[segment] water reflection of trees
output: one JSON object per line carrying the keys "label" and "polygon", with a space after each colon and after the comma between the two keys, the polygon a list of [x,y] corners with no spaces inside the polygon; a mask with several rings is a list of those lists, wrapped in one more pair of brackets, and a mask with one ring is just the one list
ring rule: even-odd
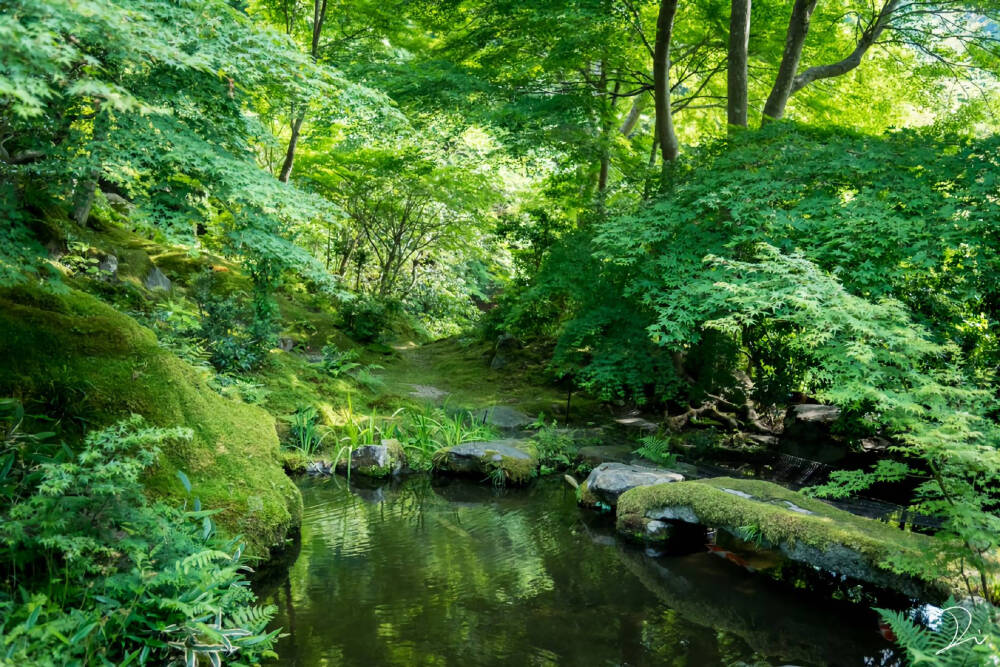
{"label": "water reflection of trees", "polygon": [[780,656],[812,662],[839,640],[850,644],[858,629],[831,631],[827,619],[803,614],[807,599],[780,610],[758,585],[739,580],[739,573],[691,568],[684,559],[659,562],[620,544],[607,529],[596,528],[576,507],[572,491],[543,481],[532,488],[500,494],[471,484],[440,484],[425,476],[379,486],[348,483],[343,478],[302,488],[307,506],[301,554],[282,585],[269,598],[282,606],[281,625],[295,635],[278,647],[287,664],[476,664],[491,663],[522,664],[721,664]]}
{"label": "water reflection of trees", "polygon": [[522,513],[511,511],[500,515],[486,502],[454,502],[434,492],[429,479],[421,476],[387,489],[384,502],[369,502],[371,496],[338,480],[326,489],[316,490],[325,500],[314,502],[311,489],[304,489],[310,517],[304,530],[302,555],[288,575],[294,605],[302,595],[309,595],[306,613],[315,614],[318,609],[353,609],[351,619],[345,619],[349,632],[335,639],[346,648],[357,641],[371,643],[365,650],[374,661],[405,662],[414,656],[413,636],[422,636],[421,652],[432,646],[451,647],[474,646],[475,653],[496,652],[500,656],[518,642],[516,622],[502,631],[477,625],[480,612],[531,598],[553,586],[547,573],[539,529]]}

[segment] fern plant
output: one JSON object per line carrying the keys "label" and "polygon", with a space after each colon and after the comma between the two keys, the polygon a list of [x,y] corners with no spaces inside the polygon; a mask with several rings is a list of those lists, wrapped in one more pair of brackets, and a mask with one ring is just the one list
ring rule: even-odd
{"label": "fern plant", "polygon": [[676,465],[677,460],[677,455],[670,451],[670,440],[654,435],[650,435],[639,439],[641,446],[634,450],[635,453],[659,465],[668,466]]}
{"label": "fern plant", "polygon": [[[222,540],[217,534],[211,518],[217,511],[203,508],[195,496],[182,509],[149,501],[140,480],[157,460],[160,446],[192,437],[188,430],[151,428],[135,417],[110,428],[89,433],[79,454],[69,462],[50,461],[37,465],[38,477],[19,475],[22,487],[14,501],[0,508],[0,664],[139,664],[221,664],[223,659],[250,665],[270,656],[278,631],[265,629],[276,611],[273,607],[259,607],[244,575],[248,570],[239,539]],[[178,477],[190,494],[193,485],[181,472]]]}
{"label": "fern plant", "polygon": [[905,652],[910,664],[924,664],[933,667],[966,667],[972,665],[1000,665],[1000,625],[996,609],[985,603],[960,605],[950,600],[930,619],[915,619],[901,612],[887,609],[876,609],[891,630],[895,641]]}

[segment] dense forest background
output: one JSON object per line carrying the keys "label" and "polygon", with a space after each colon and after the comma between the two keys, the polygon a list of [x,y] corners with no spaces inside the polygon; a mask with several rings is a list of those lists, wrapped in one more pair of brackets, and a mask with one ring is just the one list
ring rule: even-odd
{"label": "dense forest background", "polygon": [[[990,0],[791,0],[553,0],[534,4],[494,0],[0,0],[0,334],[0,393],[8,396],[0,474],[2,655],[22,665],[48,652],[82,664],[142,662],[174,653],[214,662],[235,646],[251,662],[269,651],[268,616],[241,584],[239,532],[261,556],[296,524],[300,500],[274,460],[274,414],[325,423],[322,401],[346,388],[301,389],[295,381],[317,370],[349,383],[356,396],[379,382],[369,356],[390,339],[424,341],[459,334],[531,347],[545,380],[599,401],[661,415],[677,431],[700,421],[748,437],[775,434],[790,403],[817,402],[839,406],[837,429],[855,451],[877,452],[867,468],[836,471],[818,493],[839,497],[877,484],[905,488],[909,507],[941,518],[937,556],[893,563],[900,570],[965,580],[969,593],[996,603],[998,594],[1000,271],[999,6]],[[251,495],[266,487],[252,521],[231,498],[234,478]],[[323,358],[312,365],[270,354],[288,341]],[[97,575],[110,578],[98,594],[77,583]],[[61,569],[74,586],[53,585],[50,573]]]}

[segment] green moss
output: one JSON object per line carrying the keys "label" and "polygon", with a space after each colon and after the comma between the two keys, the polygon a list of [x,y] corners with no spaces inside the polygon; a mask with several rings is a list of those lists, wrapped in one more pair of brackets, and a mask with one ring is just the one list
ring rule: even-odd
{"label": "green moss", "polygon": [[[299,407],[312,406],[319,412],[322,423],[330,425],[333,412],[340,406],[346,403],[347,396],[352,393],[352,386],[345,378],[333,378],[298,354],[272,350],[263,366],[253,377],[255,381],[264,385],[269,393],[263,398],[263,407],[275,415],[293,414]],[[352,396],[356,408],[363,408],[363,402]]]}
{"label": "green moss", "polygon": [[[538,472],[538,452],[537,447],[532,441],[524,441],[516,447],[531,458],[516,458],[502,455],[499,464],[509,482],[515,485],[522,485],[526,484],[536,477]],[[497,453],[487,449],[487,459]]]}
{"label": "green moss", "polygon": [[183,247],[159,246],[156,252],[151,253],[151,260],[173,281],[181,285],[187,286],[200,274],[211,271],[213,275],[211,286],[213,292],[220,295],[238,292],[249,292],[252,287],[250,279],[242,273],[237,265],[218,256],[202,251],[195,252]]}
{"label": "green moss", "polygon": [[336,345],[341,350],[355,349],[358,345],[336,326],[337,316],[334,310],[328,306],[307,303],[311,297],[307,294],[294,293],[281,295],[276,298],[283,324],[283,333],[303,344],[311,350],[317,352],[328,343]]}
{"label": "green moss", "polygon": [[201,373],[159,346],[152,332],[91,296],[71,290],[63,295],[24,289],[0,293],[0,359],[0,395],[15,396],[30,406],[31,411],[60,419],[69,433],[108,424],[135,412],[157,426],[188,426],[195,432],[192,442],[170,448],[146,481],[152,495],[179,499],[184,492],[175,475],[181,469],[193,482],[193,493],[208,507],[221,509],[218,519],[223,529],[244,535],[253,554],[266,555],[270,547],[281,543],[300,522],[301,499],[297,489],[283,473],[273,418],[259,408],[223,398],[210,389]]}
{"label": "green moss", "polygon": [[[499,369],[489,368],[494,346],[489,343],[464,341],[455,337],[416,347],[413,343],[396,345],[399,355],[391,360],[371,359],[384,366],[385,393],[405,397],[410,395],[414,383],[435,387],[448,393],[447,400],[449,405],[473,409],[501,405],[513,407],[530,415],[562,416],[565,410],[566,392],[551,385],[544,370],[546,359],[541,353],[536,357],[528,357]],[[574,394],[572,401],[573,418],[597,414],[599,403]]]}
{"label": "green moss", "polygon": [[[765,481],[728,478],[708,479],[634,488],[621,495],[617,508],[617,522],[622,531],[632,531],[655,511],[664,508],[689,508],[703,525],[723,528],[756,527],[763,539],[787,552],[799,544],[825,551],[843,546],[861,555],[871,567],[888,571],[887,561],[901,555],[911,558],[932,557],[936,550],[933,537],[898,530],[880,521],[857,516],[833,507],[821,501]],[[745,498],[724,489],[750,494],[753,498]],[[790,504],[813,513],[807,514],[791,509]]]}
{"label": "green moss", "polygon": [[281,449],[279,456],[283,467],[286,472],[293,475],[305,474],[308,465],[311,461],[310,457],[298,450],[291,450]]}
{"label": "green moss", "polygon": [[577,490],[577,497],[578,503],[587,507],[597,508],[601,502],[589,489],[589,484],[585,481],[580,484]]}
{"label": "green moss", "polygon": [[[918,552],[930,548],[933,543],[930,537],[899,530],[879,521],[857,516],[831,506],[824,502],[765,481],[729,478],[714,479],[640,487],[625,492],[619,499],[618,514],[623,518],[632,515],[643,515],[652,508],[689,506],[704,524],[712,526],[758,526],[765,539],[772,543],[799,542],[822,548],[835,544],[843,544],[877,560],[883,559],[891,548]],[[725,488],[751,494],[752,500],[721,490]],[[809,515],[793,511],[784,503],[789,503],[813,513]]]}
{"label": "green moss", "polygon": [[516,485],[521,485],[526,484],[537,475],[537,459],[518,459],[505,456],[501,456],[500,466],[509,482]]}
{"label": "green moss", "polygon": [[517,458],[503,454],[500,450],[484,448],[482,455],[477,458],[467,457],[456,461],[450,455],[452,448],[441,448],[432,455],[433,468],[438,471],[447,471],[460,474],[478,474],[490,479],[498,468],[503,472],[504,482],[516,485],[525,485],[538,475],[537,448],[529,441],[521,441],[515,448],[527,454],[529,458]]}

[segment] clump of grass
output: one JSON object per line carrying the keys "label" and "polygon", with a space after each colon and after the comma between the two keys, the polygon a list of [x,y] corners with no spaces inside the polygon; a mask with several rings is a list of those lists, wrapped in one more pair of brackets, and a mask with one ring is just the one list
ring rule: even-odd
{"label": "clump of grass", "polygon": [[488,425],[477,423],[469,412],[450,414],[439,408],[428,408],[421,411],[411,411],[404,414],[399,426],[399,440],[407,451],[413,468],[426,470],[433,466],[433,455],[439,450],[470,442],[495,440],[498,436],[496,431]]}
{"label": "clump of grass", "polygon": [[508,479],[508,474],[502,465],[502,461],[494,461],[492,460],[487,463],[487,480],[489,480],[494,488],[501,488],[505,487]]}
{"label": "clump of grass", "polygon": [[290,423],[290,439],[288,443],[291,449],[298,451],[307,456],[311,457],[317,452],[325,439],[330,435],[330,431],[318,423],[318,414],[316,408],[309,406],[305,406],[298,409],[294,414],[287,418]]}
{"label": "clump of grass", "polygon": [[330,428],[319,424],[317,411],[313,408],[301,408],[287,419],[291,425],[287,447],[311,457],[317,454],[327,441],[336,452],[334,465],[343,458],[349,461],[350,454],[361,446],[381,444],[385,440],[397,440],[405,453],[410,468],[416,470],[432,469],[434,453],[442,449],[470,442],[496,440],[500,435],[490,426],[476,422],[469,411],[450,413],[439,407],[401,408],[388,415],[382,415],[375,409],[368,413],[356,411],[352,397],[348,394],[345,407],[337,416],[338,423]]}

